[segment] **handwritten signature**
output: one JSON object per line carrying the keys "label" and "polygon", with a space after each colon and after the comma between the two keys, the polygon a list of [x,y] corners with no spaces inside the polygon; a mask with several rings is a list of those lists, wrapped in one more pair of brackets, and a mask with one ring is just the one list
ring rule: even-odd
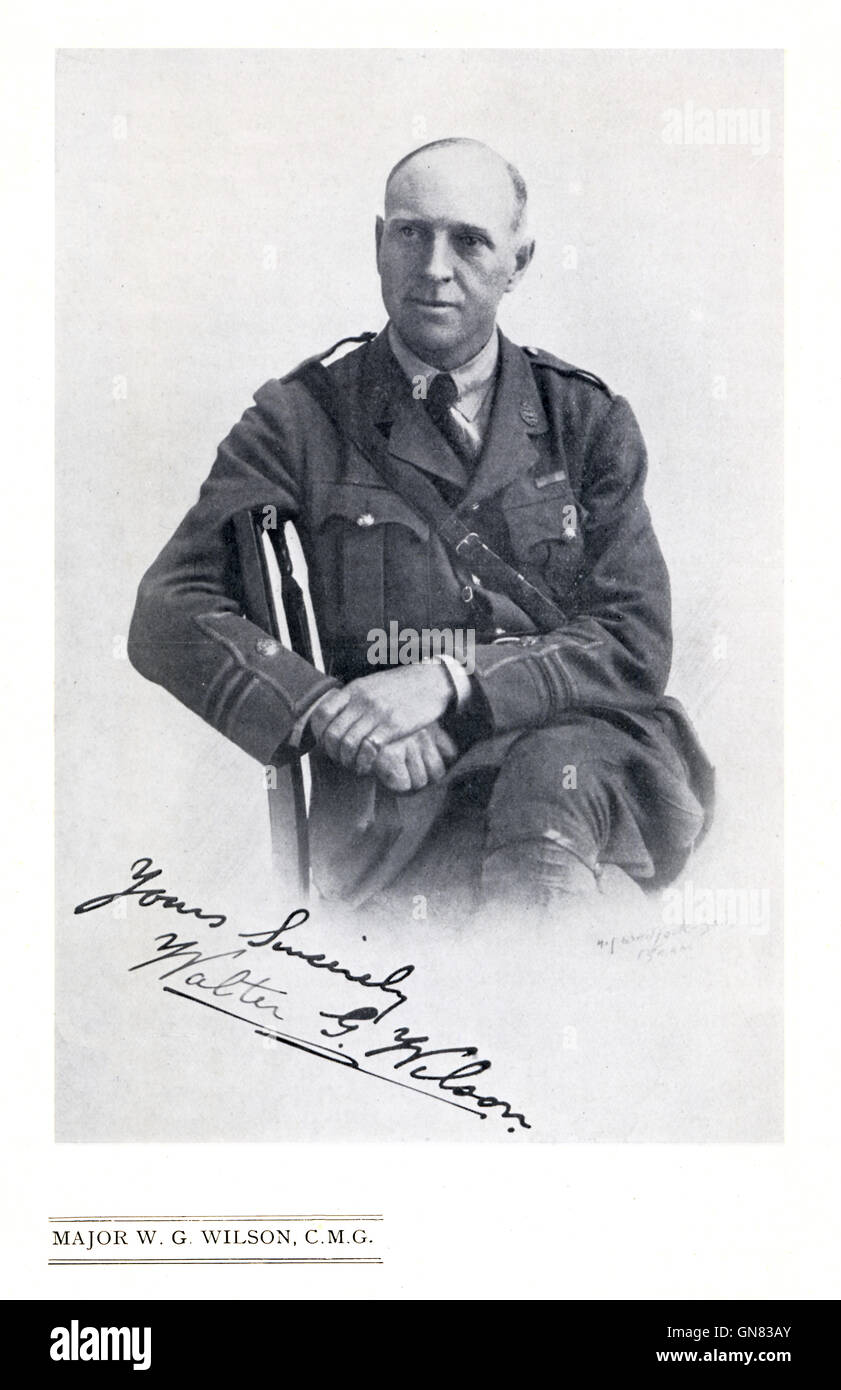
{"label": "handwritten signature", "polygon": [[[344,1040],[366,1026],[375,1026],[410,1001],[400,987],[416,970],[413,964],[402,965],[377,980],[368,972],[357,972],[319,951],[307,951],[290,943],[289,934],[305,926],[310,918],[309,910],[299,907],[290,912],[280,926],[266,931],[236,933],[246,945],[206,954],[195,940],[181,940],[174,930],[157,935],[154,955],[129,967],[131,972],[164,965],[156,977],[162,982],[189,970],[180,982],[195,994],[164,984],[164,992],[201,1004],[253,1026],[255,1017],[245,1017],[215,1001],[224,1000],[259,1013],[262,1026],[254,1030],[261,1036],[449,1104],[484,1120],[493,1109],[510,1122],[508,1133],[531,1128],[524,1115],[496,1096],[479,1094],[471,1079],[489,1072],[492,1061],[478,1057],[479,1049],[473,1045],[426,1048],[431,1036],[413,1033],[408,1026],[391,1027],[391,1041],[362,1051],[360,1057],[353,1056]],[[259,977],[243,959],[252,960],[255,951],[267,951],[298,962],[388,999],[336,1013],[319,1010],[319,1017],[334,1026],[318,1030],[324,1039],[343,1039],[336,1047],[281,1031],[271,1024],[285,1021],[282,1000],[290,995],[267,975]],[[162,875],[149,857],[140,857],[131,866],[131,882],[125,888],[88,899],[75,907],[74,914],[92,912],[123,898],[135,899],[139,907],[158,907],[193,917],[214,931],[228,922],[227,915],[187,906],[183,900],[161,888],[147,886]],[[388,1057],[393,1073],[411,1068],[405,1075],[418,1082],[431,1084],[441,1095],[363,1065],[366,1060]],[[431,1058],[463,1059],[448,1071],[451,1062],[435,1063],[439,1070],[430,1073],[422,1063]]]}

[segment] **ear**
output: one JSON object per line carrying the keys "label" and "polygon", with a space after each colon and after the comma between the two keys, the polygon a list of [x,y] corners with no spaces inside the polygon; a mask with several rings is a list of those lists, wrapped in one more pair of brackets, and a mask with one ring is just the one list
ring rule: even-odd
{"label": "ear", "polygon": [[383,217],[377,216],[375,224],[375,242],[377,267],[379,268],[380,251],[384,227]]}
{"label": "ear", "polygon": [[531,263],[535,249],[535,242],[531,240],[522,244],[518,249],[515,256],[515,267],[510,276],[506,288],[506,293],[514,289],[522,278]]}

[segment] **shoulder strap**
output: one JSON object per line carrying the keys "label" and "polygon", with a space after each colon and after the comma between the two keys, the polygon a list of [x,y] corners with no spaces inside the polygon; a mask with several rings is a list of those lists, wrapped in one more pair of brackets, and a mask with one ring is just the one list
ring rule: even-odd
{"label": "shoulder strap", "polygon": [[469,530],[460,516],[446,505],[435,486],[416,469],[390,455],[382,437],[362,411],[345,409],[327,371],[318,360],[308,360],[291,375],[301,382],[321,407],[341,436],[349,440],[363,455],[387,484],[394,491],[430,524],[451,552],[489,587],[503,593],[521,608],[542,631],[550,631],[566,622],[566,616],[550,597],[484,543],[475,530]]}
{"label": "shoulder strap", "polygon": [[609,399],[613,400],[613,393],[603,380],[595,374],[559,359],[552,354],[542,349],[528,345],[523,350],[531,360],[532,367],[543,367],[548,368],[566,377],[574,377],[587,382],[601,390]]}
{"label": "shoulder strap", "polygon": [[359,335],[352,335],[339,339],[327,350],[313,355],[307,358],[291,371],[280,379],[284,383],[295,379],[303,370],[313,364],[323,363],[335,353],[339,347],[343,346],[347,343],[357,343],[363,345],[369,343],[378,336],[376,332],[366,331]]}

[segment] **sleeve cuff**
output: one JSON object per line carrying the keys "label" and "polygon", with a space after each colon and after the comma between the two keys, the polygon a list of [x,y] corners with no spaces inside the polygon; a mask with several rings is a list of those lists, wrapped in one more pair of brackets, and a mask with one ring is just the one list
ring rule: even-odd
{"label": "sleeve cuff", "polygon": [[294,724],[288,742],[289,746],[298,750],[300,746],[309,720],[317,707],[332,691],[332,690],[323,693],[316,698],[299,717]]}
{"label": "sleeve cuff", "polygon": [[449,676],[454,689],[456,711],[462,711],[472,696],[472,685],[470,677],[462,664],[449,654],[441,653],[438,659],[445,668]]}

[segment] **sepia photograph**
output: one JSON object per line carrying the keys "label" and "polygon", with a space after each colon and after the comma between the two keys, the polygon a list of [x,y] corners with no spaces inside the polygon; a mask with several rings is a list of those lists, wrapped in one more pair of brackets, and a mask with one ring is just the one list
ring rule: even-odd
{"label": "sepia photograph", "polygon": [[56,54],[56,613],[56,1140],[60,1143],[342,1142],[779,1144],[783,1138],[783,284],[783,53],[769,49],[76,49]]}

